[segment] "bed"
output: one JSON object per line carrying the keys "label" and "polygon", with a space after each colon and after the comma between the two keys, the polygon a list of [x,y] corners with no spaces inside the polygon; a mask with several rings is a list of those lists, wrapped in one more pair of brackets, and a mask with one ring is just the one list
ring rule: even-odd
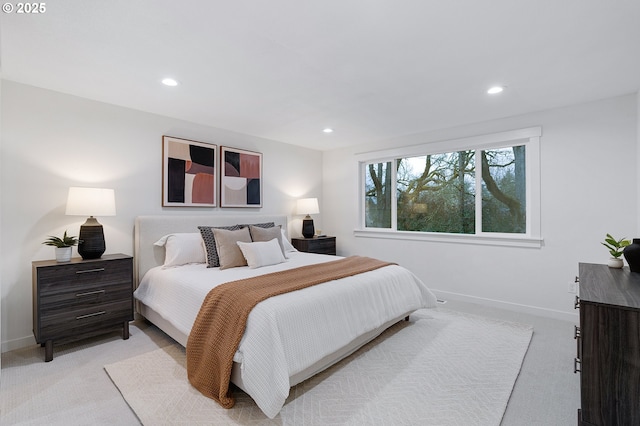
{"label": "bed", "polygon": [[[436,299],[432,292],[411,272],[397,265],[389,265],[376,270],[275,296],[258,303],[249,315],[243,337],[233,359],[231,382],[246,392],[269,418],[274,418],[285,403],[290,388],[339,361],[373,339],[390,326],[418,309],[435,307]],[[285,261],[261,267],[240,266],[223,269],[208,266],[205,249],[205,263],[192,262],[177,266],[166,264],[169,247],[155,244],[170,235],[195,236],[199,226],[214,227],[228,227],[239,224],[273,224],[287,233],[287,216],[241,215],[232,216],[210,215],[206,216],[141,216],[136,218],[134,237],[135,242],[136,308],[139,313],[186,348],[190,331],[202,303],[210,289],[221,283],[313,264],[333,261],[340,257],[298,252],[283,239],[283,249]]]}

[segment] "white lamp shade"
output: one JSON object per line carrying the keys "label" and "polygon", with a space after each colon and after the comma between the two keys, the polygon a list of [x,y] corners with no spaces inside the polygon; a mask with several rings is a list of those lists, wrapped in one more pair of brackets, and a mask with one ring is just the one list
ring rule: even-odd
{"label": "white lamp shade", "polygon": [[318,202],[317,198],[305,198],[297,200],[297,214],[303,214],[307,215],[312,214],[319,214],[319,209]]}
{"label": "white lamp shade", "polygon": [[69,187],[66,209],[66,215],[95,216],[113,216],[116,214],[114,189],[77,187]]}

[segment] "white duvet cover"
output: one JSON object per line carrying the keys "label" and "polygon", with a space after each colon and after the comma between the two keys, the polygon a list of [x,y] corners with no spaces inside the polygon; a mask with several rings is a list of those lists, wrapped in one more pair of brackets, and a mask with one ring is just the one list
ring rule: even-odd
{"label": "white duvet cover", "polygon": [[[258,304],[249,315],[244,335],[233,360],[241,365],[242,387],[268,417],[273,418],[278,414],[288,396],[291,384],[289,378],[350,343],[356,338],[414,310],[435,306],[436,297],[414,274],[399,266],[394,265],[339,280],[329,282],[270,298]],[[254,269],[243,267],[221,270],[201,264],[168,268],[156,267],[146,273],[134,295],[140,301],[158,313],[180,331],[188,335],[206,295],[215,286],[226,282],[311,264],[335,260],[339,257],[296,252],[292,252],[285,263]]]}

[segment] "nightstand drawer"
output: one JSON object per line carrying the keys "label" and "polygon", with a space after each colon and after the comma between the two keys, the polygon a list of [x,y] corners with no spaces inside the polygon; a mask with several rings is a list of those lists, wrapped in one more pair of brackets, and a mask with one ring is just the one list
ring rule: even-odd
{"label": "nightstand drawer", "polygon": [[132,266],[131,261],[125,259],[106,262],[93,262],[86,264],[79,263],[64,265],[57,265],[54,267],[43,267],[38,270],[38,282],[41,295],[46,295],[63,292],[67,292],[71,293],[82,290],[86,291],[108,285],[120,283],[127,283],[131,282],[132,276]]}
{"label": "nightstand drawer", "polygon": [[315,249],[320,251],[335,250],[335,238],[318,238],[317,240],[313,241],[311,245]]}
{"label": "nightstand drawer", "polygon": [[46,315],[50,311],[54,312],[60,310],[68,310],[94,306],[117,301],[129,301],[133,290],[130,282],[121,282],[121,283],[102,285],[88,285],[82,288],[61,288],[54,291],[44,292],[40,293],[40,301],[39,306],[42,314]]}
{"label": "nightstand drawer", "polygon": [[86,333],[91,330],[105,327],[105,324],[114,324],[118,325],[123,321],[132,320],[132,306],[130,300],[125,300],[94,306],[85,306],[80,309],[43,312],[40,317],[40,339],[45,340],[63,335],[73,335],[82,333]]}

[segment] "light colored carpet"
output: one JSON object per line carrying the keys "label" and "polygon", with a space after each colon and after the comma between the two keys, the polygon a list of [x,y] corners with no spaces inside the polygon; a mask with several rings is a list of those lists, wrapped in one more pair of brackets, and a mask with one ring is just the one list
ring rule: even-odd
{"label": "light colored carpet", "polygon": [[186,376],[184,349],[176,344],[105,366],[106,371],[143,424],[292,425],[499,425],[532,336],[532,327],[524,325],[440,309],[419,311],[412,316],[410,322],[399,322],[373,342],[329,369],[294,387],[280,414],[273,420],[268,419],[245,393],[236,390],[237,403],[234,408],[227,411],[189,386]]}

